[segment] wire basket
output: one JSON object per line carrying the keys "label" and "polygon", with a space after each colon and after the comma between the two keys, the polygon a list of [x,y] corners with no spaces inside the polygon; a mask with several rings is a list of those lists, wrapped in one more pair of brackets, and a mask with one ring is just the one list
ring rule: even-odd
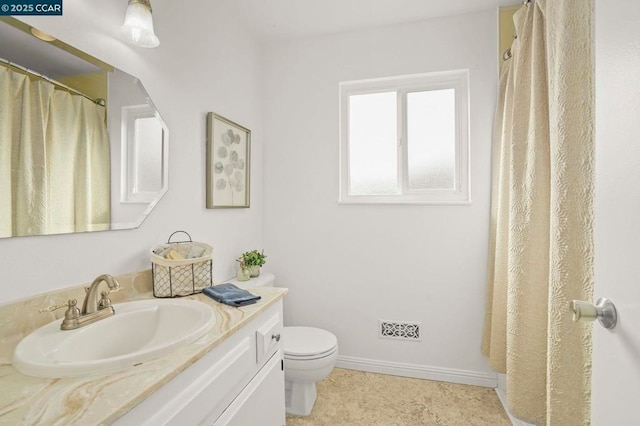
{"label": "wire basket", "polygon": [[[212,255],[213,249],[210,245],[199,242],[193,242],[190,235],[184,231],[176,231],[170,235],[166,244],[158,245],[153,249],[151,254],[153,289],[154,296],[160,298],[187,296],[193,294],[201,292],[204,288],[212,285]],[[172,242],[171,238],[178,233],[187,234],[188,240]]]}

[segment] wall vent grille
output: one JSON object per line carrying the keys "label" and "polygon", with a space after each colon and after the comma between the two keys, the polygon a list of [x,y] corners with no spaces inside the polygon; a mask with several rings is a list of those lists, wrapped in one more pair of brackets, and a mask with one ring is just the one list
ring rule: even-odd
{"label": "wall vent grille", "polygon": [[420,331],[421,327],[421,322],[394,321],[380,320],[379,323],[379,338],[404,340],[417,341],[421,341],[421,335]]}

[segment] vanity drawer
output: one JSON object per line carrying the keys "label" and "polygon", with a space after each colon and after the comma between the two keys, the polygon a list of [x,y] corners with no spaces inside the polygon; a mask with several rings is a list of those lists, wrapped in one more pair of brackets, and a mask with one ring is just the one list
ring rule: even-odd
{"label": "vanity drawer", "polygon": [[256,344],[257,354],[256,359],[259,365],[265,360],[270,358],[282,345],[281,340],[282,330],[283,326],[281,317],[279,312],[276,312],[261,326],[257,329],[256,334],[257,346]]}

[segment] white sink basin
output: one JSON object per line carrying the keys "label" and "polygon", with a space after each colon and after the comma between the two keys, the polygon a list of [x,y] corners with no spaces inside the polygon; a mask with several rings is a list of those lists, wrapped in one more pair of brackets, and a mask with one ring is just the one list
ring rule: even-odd
{"label": "white sink basin", "polygon": [[31,376],[53,378],[74,377],[106,373],[128,368],[164,355],[178,347],[193,342],[212,328],[215,318],[211,307],[199,301],[170,299],[165,300],[151,299],[114,305],[115,315],[78,329],[64,331],[60,330],[61,319],[54,321],[36,330],[21,341],[14,351],[13,364],[18,371]]}

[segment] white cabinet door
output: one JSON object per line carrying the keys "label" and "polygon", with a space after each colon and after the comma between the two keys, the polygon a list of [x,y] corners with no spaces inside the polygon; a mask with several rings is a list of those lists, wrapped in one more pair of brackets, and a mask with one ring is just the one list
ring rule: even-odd
{"label": "white cabinet door", "polygon": [[282,368],[282,355],[279,350],[267,363],[214,424],[216,426],[281,426],[285,425],[284,372]]}
{"label": "white cabinet door", "polygon": [[226,341],[222,351],[212,351],[200,360],[142,402],[127,414],[116,421],[113,426],[177,426],[198,424],[204,417],[216,419],[250,379],[256,370],[255,355],[255,346],[252,335],[244,336],[239,334]]}
{"label": "white cabinet door", "polygon": [[592,381],[592,425],[597,426],[623,426],[640,425],[640,307],[640,74],[640,3],[636,0],[596,0],[596,98],[596,193],[595,226],[595,298],[606,297],[614,302],[618,310],[619,320],[617,327],[610,332],[594,322],[593,376]]}

